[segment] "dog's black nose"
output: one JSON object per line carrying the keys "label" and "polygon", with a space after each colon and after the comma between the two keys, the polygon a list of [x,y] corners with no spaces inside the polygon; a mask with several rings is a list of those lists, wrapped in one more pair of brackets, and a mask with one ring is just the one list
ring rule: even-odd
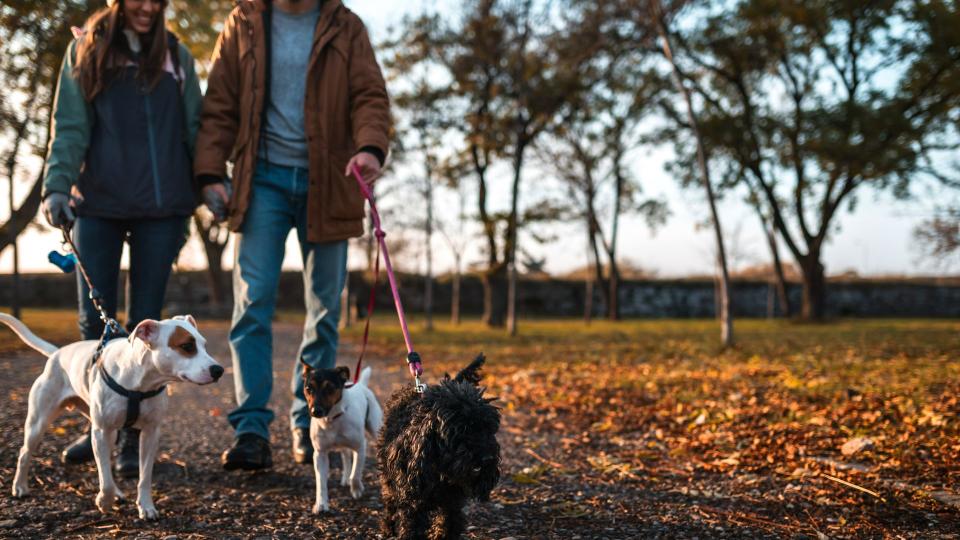
{"label": "dog's black nose", "polygon": [[212,377],[215,381],[219,379],[223,374],[224,370],[223,366],[215,365],[210,367],[210,373]]}

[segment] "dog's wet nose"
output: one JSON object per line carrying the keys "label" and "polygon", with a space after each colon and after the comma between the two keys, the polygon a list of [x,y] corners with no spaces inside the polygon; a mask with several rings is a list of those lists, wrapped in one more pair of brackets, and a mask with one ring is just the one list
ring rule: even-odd
{"label": "dog's wet nose", "polygon": [[212,378],[216,381],[222,376],[224,372],[224,368],[219,365],[215,365],[210,367],[210,374]]}

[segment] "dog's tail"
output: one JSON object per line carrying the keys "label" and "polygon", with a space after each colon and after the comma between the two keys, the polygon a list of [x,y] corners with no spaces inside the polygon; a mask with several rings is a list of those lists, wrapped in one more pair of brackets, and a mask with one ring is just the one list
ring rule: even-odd
{"label": "dog's tail", "polygon": [[474,385],[478,385],[482,377],[482,375],[480,371],[485,362],[485,357],[481,352],[468,366],[463,369],[454,377],[454,381],[459,382],[469,382]]}
{"label": "dog's tail", "polygon": [[377,399],[371,390],[367,387],[365,394],[367,401],[367,411],[365,419],[365,428],[374,437],[378,436],[380,430],[383,424],[383,411]]}
{"label": "dog's tail", "polygon": [[356,384],[358,386],[364,386],[369,387],[369,382],[372,371],[372,369],[370,366],[366,366],[361,372]]}
{"label": "dog's tail", "polygon": [[9,327],[27,345],[48,357],[58,350],[58,347],[36,336],[26,325],[16,318],[8,314],[0,312],[0,321]]}

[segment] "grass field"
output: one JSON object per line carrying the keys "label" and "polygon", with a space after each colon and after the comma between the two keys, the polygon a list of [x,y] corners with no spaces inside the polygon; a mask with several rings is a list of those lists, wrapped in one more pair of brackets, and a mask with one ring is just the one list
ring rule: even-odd
{"label": "grass field", "polygon": [[[470,321],[455,327],[443,321],[430,333],[415,319],[412,334],[431,380],[464,364],[481,351],[489,357],[486,383],[504,408],[510,451],[523,455],[528,466],[508,471],[501,500],[522,499],[566,520],[602,516],[616,522],[644,507],[651,515],[635,518],[662,526],[669,536],[672,525],[698,523],[698,534],[738,527],[772,536],[911,537],[960,533],[960,500],[955,493],[960,481],[960,362],[960,322],[953,320],[841,320],[819,325],[760,320],[737,321],[735,347],[721,350],[715,321],[662,320],[613,323],[548,320],[522,321],[518,338]],[[403,362],[405,350],[395,317],[382,315],[373,320],[370,356]],[[41,336],[63,344],[76,334],[73,312],[28,310],[24,320]],[[0,331],[0,354],[24,348],[9,332]],[[343,342],[356,348],[364,327],[360,323],[343,331]],[[860,437],[864,447],[846,456],[841,448]],[[300,314],[284,313],[277,317],[285,322],[300,322]],[[589,485],[606,493],[592,497]]]}

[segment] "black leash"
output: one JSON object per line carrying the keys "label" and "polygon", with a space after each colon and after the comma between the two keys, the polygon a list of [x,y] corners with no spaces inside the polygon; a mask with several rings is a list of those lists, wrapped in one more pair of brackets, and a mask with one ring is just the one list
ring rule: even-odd
{"label": "black leash", "polygon": [[109,316],[102,302],[102,296],[93,284],[81,261],[79,251],[70,235],[70,225],[65,225],[60,227],[63,234],[64,243],[69,246],[76,260],[76,266],[89,289],[89,297],[105,326],[97,347],[92,357],[89,368],[91,373],[93,367],[99,365],[99,372],[107,386],[120,395],[127,398],[127,407],[124,428],[130,428],[138,419],[142,400],[157,396],[166,389],[166,385],[148,392],[133,391],[125,388],[116,381],[105,369],[102,362],[99,362],[106,344],[113,339],[128,337],[129,333],[124,330],[114,318]]}

